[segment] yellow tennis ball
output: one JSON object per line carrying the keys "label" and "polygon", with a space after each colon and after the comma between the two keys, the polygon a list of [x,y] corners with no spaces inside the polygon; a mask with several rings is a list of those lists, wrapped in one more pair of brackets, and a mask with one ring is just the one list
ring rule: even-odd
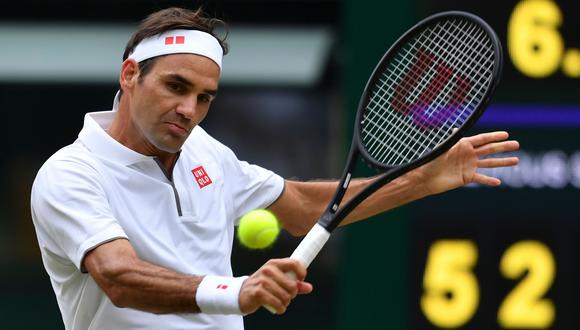
{"label": "yellow tennis ball", "polygon": [[280,231],[279,225],[276,216],[270,211],[263,209],[257,209],[247,213],[240,219],[237,231],[238,238],[241,244],[251,249],[262,249],[271,245],[276,239]]}

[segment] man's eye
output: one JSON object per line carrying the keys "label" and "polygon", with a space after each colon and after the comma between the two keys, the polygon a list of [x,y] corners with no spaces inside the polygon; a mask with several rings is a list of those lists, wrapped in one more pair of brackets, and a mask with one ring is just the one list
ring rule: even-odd
{"label": "man's eye", "polygon": [[183,86],[179,84],[175,83],[168,83],[167,86],[170,91],[178,93],[182,93],[184,90]]}
{"label": "man's eye", "polygon": [[202,102],[209,102],[211,101],[211,97],[207,94],[203,94],[198,96],[198,100]]}

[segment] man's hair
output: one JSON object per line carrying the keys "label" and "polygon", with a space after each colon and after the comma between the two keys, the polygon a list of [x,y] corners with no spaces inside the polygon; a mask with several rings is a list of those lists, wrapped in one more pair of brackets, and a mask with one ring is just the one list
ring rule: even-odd
{"label": "man's hair", "polygon": [[[224,56],[228,51],[228,45],[225,40],[225,33],[223,37],[218,37],[214,30],[219,26],[223,27],[227,34],[227,25],[219,19],[210,17],[200,8],[194,11],[187,9],[175,7],[170,7],[151,14],[142,21],[128,42],[123,55],[123,61],[126,60],[140,42],[145,39],[162,33],[170,30],[179,29],[184,29],[199,30],[210,34],[216,38],[221,45]],[[143,61],[139,63],[140,75],[139,79],[142,79],[150,70],[158,57],[154,57]]]}

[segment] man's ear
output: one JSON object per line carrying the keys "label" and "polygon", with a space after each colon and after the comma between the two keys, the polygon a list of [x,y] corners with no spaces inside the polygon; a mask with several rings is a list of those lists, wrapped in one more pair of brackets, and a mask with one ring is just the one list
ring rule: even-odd
{"label": "man's ear", "polygon": [[134,85],[136,85],[138,80],[139,74],[139,66],[137,62],[133,59],[127,59],[123,62],[120,74],[120,86],[125,92],[132,89]]}

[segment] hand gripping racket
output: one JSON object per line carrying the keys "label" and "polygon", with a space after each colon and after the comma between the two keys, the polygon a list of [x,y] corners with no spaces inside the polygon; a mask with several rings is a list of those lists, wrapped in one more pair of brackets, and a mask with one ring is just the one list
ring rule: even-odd
{"label": "hand gripping racket", "polygon": [[[378,63],[366,85],[360,101],[355,121],[354,135],[345,170],[330,204],[317,223],[304,238],[291,256],[307,268],[329,238],[330,234],[351,211],[376,190],[400,176],[434,159],[452,147],[482,114],[499,80],[502,64],[501,46],[497,36],[488,24],[478,17],[466,12],[453,11],[436,14],[421,21],[399,38]],[[359,158],[383,173],[350,200],[341,206],[342,199],[348,187]]]}

